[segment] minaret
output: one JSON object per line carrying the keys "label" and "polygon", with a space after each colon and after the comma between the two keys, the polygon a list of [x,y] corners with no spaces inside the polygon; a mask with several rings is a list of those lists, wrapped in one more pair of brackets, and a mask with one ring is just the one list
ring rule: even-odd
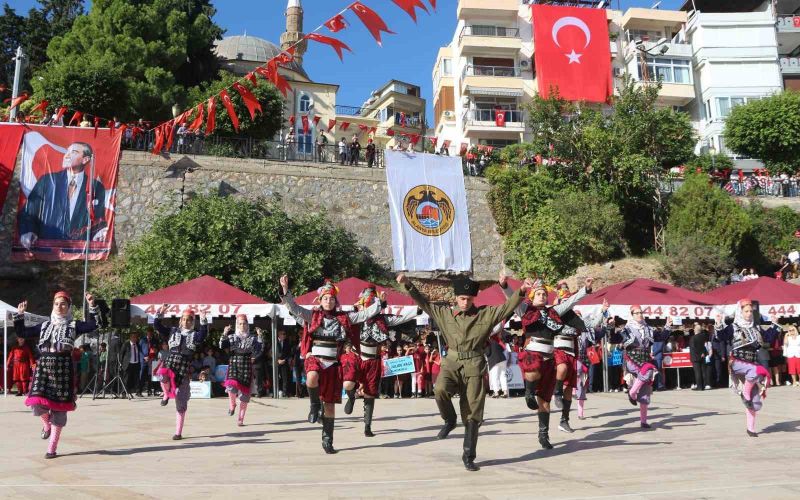
{"label": "minaret", "polygon": [[[286,18],[286,31],[280,36],[280,46],[282,50],[286,50],[298,41],[304,36],[303,31],[303,10],[301,4],[301,0],[289,0],[285,14]],[[307,47],[307,41],[304,40],[295,47],[295,61],[300,65]]]}

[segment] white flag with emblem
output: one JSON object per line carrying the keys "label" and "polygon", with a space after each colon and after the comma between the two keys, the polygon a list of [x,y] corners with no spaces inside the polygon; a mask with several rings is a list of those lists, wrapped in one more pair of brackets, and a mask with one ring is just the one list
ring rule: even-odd
{"label": "white flag with emblem", "polygon": [[461,157],[442,156],[386,150],[385,154],[392,234],[392,245],[395,271],[428,271],[445,270],[467,272],[471,271],[472,265],[470,233]]}

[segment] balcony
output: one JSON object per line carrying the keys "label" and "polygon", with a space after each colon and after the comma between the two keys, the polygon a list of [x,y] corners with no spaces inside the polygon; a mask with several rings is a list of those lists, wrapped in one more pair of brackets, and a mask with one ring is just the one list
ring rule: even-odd
{"label": "balcony", "polygon": [[374,111],[373,109],[360,107],[349,106],[339,105],[335,105],[335,114],[339,116],[366,116],[370,111]]}
{"label": "balcony", "polygon": [[466,136],[473,137],[479,135],[484,138],[489,136],[500,137],[508,137],[509,133],[515,136],[525,131],[525,113],[520,110],[504,110],[505,120],[505,127],[497,127],[495,119],[495,110],[491,109],[470,109],[465,111],[462,117],[462,125]]}
{"label": "balcony", "polygon": [[514,95],[521,94],[523,86],[520,69],[515,67],[485,66],[481,66],[467,65],[462,72],[461,85],[462,93],[469,92],[469,88],[496,89],[500,91],[512,91]]}
{"label": "balcony", "polygon": [[[657,46],[658,41],[644,41],[642,47],[643,51],[651,53],[647,57],[659,57],[669,58],[673,57],[691,59],[692,57],[692,45],[685,43],[677,43],[669,42]],[[631,41],[626,43],[624,55],[626,62],[637,56],[638,49],[635,43]],[[659,55],[663,47],[668,48],[663,54]],[[651,54],[656,54],[655,56]]]}
{"label": "balcony", "polygon": [[800,74],[800,58],[794,57],[780,57],[780,66],[782,74],[787,75],[793,75]]}
{"label": "balcony", "polygon": [[[665,106],[684,106],[691,102],[695,97],[694,85],[690,83],[673,83],[661,81],[662,86],[658,96],[658,104]],[[636,85],[656,84],[652,81],[646,82],[639,80]]]}
{"label": "balcony", "polygon": [[519,30],[516,28],[509,28],[497,26],[465,26],[462,30],[459,36],[459,45],[463,54],[476,54],[495,55],[499,54],[513,56],[521,49],[521,40],[519,36]]}
{"label": "balcony", "polygon": [[458,19],[516,19],[520,4],[519,0],[459,0],[457,8],[457,15]]}

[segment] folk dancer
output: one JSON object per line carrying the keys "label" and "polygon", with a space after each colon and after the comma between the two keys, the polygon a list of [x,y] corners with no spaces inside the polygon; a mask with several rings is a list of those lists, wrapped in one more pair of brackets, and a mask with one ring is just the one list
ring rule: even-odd
{"label": "folk dancer", "polygon": [[[570,363],[570,356],[562,355],[556,358],[555,347],[559,348],[561,353],[570,348],[574,353],[574,337],[563,333],[564,327],[562,316],[569,312],[580,299],[591,292],[593,278],[586,278],[583,288],[553,306],[547,306],[547,290],[543,282],[537,281],[532,288],[526,300],[517,307],[516,312],[521,318],[524,335],[528,339],[524,351],[520,353],[518,363],[523,373],[525,388],[525,398],[528,408],[537,411],[539,425],[538,430],[538,440],[543,449],[553,449],[549,439],[550,411],[550,402],[556,386],[556,363]],[[570,402],[566,407],[568,415]]]}
{"label": "folk dancer", "polygon": [[[340,361],[343,343],[348,339],[353,325],[362,323],[379,313],[380,303],[376,300],[368,307],[360,311],[350,312],[342,311],[337,298],[338,290],[332,283],[327,282],[317,290],[318,300],[321,306],[309,311],[296,303],[290,290],[288,276],[284,275],[280,279],[282,303],[288,308],[290,313],[303,328],[301,339],[301,354],[305,359],[305,366],[310,403],[309,422],[314,423],[320,420],[320,412],[323,426],[322,433],[322,448],[329,455],[337,452],[333,445],[333,435],[335,416],[335,405],[341,402],[342,383]],[[354,346],[359,340],[350,338]]]}
{"label": "folk dancer", "polygon": [[[236,410],[236,401],[239,400],[239,410],[237,422],[240,427],[244,425],[245,414],[250,400],[251,386],[253,379],[253,364],[255,360],[261,353],[263,348],[256,333],[250,332],[247,316],[243,314],[236,315],[235,331],[231,333],[231,325],[226,326],[220,339],[219,349],[230,348],[230,355],[227,373],[223,385],[229,397],[229,416],[233,416]],[[257,333],[261,333],[258,328]]]}
{"label": "folk dancer", "polygon": [[70,296],[65,291],[60,291],[55,294],[50,319],[32,327],[25,327],[24,314],[27,308],[27,300],[20,303],[14,318],[14,326],[17,337],[22,338],[38,337],[38,347],[40,355],[33,373],[33,382],[24,405],[31,407],[34,415],[40,417],[43,424],[41,439],[49,439],[49,444],[45,459],[57,458],[57,448],[63,428],[67,422],[67,413],[76,410],[75,398],[74,367],[72,360],[72,351],[75,345],[75,340],[79,335],[93,333],[101,323],[99,312],[92,294],[86,293],[86,300],[89,306],[89,316],[87,321],[77,321],[73,319],[71,310],[72,304]]}
{"label": "folk dancer", "polygon": [[190,397],[191,364],[195,352],[202,348],[203,342],[208,332],[207,320],[205,316],[200,316],[200,328],[195,331],[195,310],[187,309],[182,312],[178,327],[167,327],[161,324],[163,314],[170,305],[164,304],[157,312],[154,324],[156,330],[169,347],[169,354],[162,367],[155,372],[159,378],[163,393],[162,406],[166,406],[171,398],[175,400],[176,414],[176,430],[172,440],[181,440],[184,423]]}
{"label": "folk dancer", "polygon": [[[471,471],[480,470],[475,463],[479,426],[482,424],[486,393],[483,378],[486,368],[484,348],[494,326],[510,317],[529,289],[531,283],[526,281],[518,292],[512,294],[503,305],[498,307],[482,306],[477,308],[473,302],[479,291],[479,284],[467,278],[461,278],[453,281],[453,291],[456,298],[456,308],[434,305],[416,288],[404,274],[399,274],[396,279],[422,310],[435,321],[448,345],[448,351],[441,363],[441,370],[434,388],[435,400],[445,424],[437,436],[443,440],[456,427],[456,414],[451,398],[458,393],[462,421],[465,427],[462,461],[466,470]],[[506,286],[505,276],[501,275],[500,282],[502,288]]]}

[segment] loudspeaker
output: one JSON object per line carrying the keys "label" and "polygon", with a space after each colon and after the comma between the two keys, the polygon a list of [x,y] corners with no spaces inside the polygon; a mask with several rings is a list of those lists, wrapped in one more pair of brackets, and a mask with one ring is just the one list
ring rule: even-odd
{"label": "loudspeaker", "polygon": [[112,299],[111,316],[111,326],[115,328],[126,328],[130,326],[130,319],[131,315],[130,310],[130,300],[126,299]]}
{"label": "loudspeaker", "polygon": [[760,311],[760,306],[758,301],[752,299],[752,308],[754,323],[757,326],[762,324],[763,320]]}

